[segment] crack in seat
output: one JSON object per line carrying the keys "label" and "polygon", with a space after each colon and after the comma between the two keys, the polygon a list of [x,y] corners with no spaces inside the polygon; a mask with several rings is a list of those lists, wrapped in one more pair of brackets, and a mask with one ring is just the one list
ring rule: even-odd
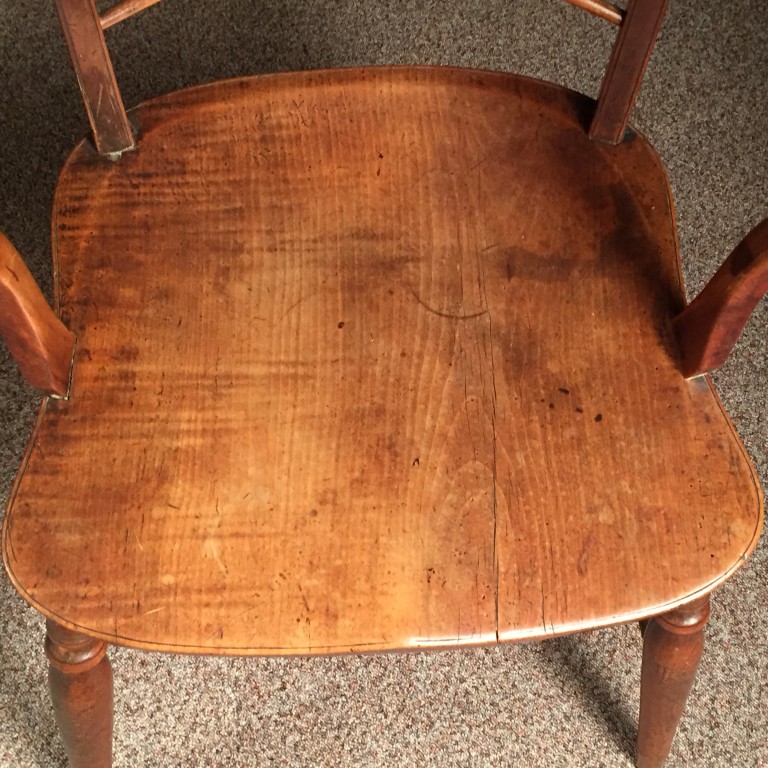
{"label": "crack in seat", "polygon": [[77,336],[71,398],[45,402],[16,488],[4,535],[6,564],[16,586],[37,609],[60,624],[110,642],[144,648],[206,653],[295,654],[448,646],[536,638],[656,615],[707,593],[736,570],[756,543],[762,514],[760,491],[748,459],[706,376],[687,380],[680,374],[670,322],[683,306],[674,218],[666,176],[654,150],[636,133],[616,147],[589,141],[584,128],[593,102],[565,89],[512,75],[433,68],[386,68],[264,76],[203,86],[149,101],[131,114],[142,140],[116,163],[82,143],[66,162],[56,194],[53,227],[62,319]]}

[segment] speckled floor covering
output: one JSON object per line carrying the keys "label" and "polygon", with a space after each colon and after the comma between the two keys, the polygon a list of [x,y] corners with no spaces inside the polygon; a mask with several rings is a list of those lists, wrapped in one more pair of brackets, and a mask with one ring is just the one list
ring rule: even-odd
{"label": "speckled floor covering", "polygon": [[[116,696],[115,766],[289,766],[293,767],[632,766],[641,643],[634,625],[526,646],[421,655],[396,655],[289,661],[189,658],[113,650]],[[595,96],[614,30],[557,0],[486,0],[482,2],[394,0],[169,0],[108,34],[127,103],[190,84],[225,76],[289,69],[376,63],[442,63],[515,71],[551,79]],[[671,0],[672,7],[640,96],[633,123],[651,139],[668,166],[678,211],[681,247],[689,296],[695,294],[734,244],[768,212],[768,31],[763,0]],[[86,126],[51,0],[17,0],[0,5],[0,227],[12,238],[43,285],[49,290],[49,210],[58,167]],[[716,596],[705,656],[669,766],[768,766],[768,553],[764,544],[740,573]],[[65,764],[46,694],[41,621],[0,576],[0,766],[56,768]],[[768,302],[763,301],[729,362],[714,379],[766,487],[768,483]],[[0,494],[5,502],[38,403],[2,349],[0,353]]]}

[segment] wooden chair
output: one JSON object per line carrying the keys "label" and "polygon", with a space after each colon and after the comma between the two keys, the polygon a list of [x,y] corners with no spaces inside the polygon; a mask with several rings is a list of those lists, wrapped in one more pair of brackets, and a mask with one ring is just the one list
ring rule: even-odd
{"label": "wooden chair", "polygon": [[112,687],[107,644],[182,653],[284,655],[450,647],[530,640],[643,619],[645,629],[637,765],[660,766],[665,760],[700,657],[711,592],[738,569],[755,546],[762,520],[761,492],[749,460],[705,372],[722,363],[768,283],[768,222],[751,232],[695,301],[685,308],[670,190],[660,159],[627,121],[667,0],[634,0],[625,14],[602,0],[575,2],[621,25],[598,102],[550,84],[508,74],[418,67],[291,73],[220,82],[159,97],[125,113],[101,31],[157,0],[125,0],[99,18],[93,0],[55,0],[94,131],[69,157],[61,173],[53,209],[54,315],[8,240],[0,240],[0,330],[26,378],[46,394],[4,519],[3,556],[10,578],[22,596],[48,619],[47,651],[55,713],[73,767],[102,768],[111,764]]}

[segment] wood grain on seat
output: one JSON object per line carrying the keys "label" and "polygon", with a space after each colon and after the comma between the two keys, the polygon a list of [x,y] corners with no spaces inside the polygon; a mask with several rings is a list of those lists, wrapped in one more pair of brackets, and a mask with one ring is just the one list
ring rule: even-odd
{"label": "wood grain on seat", "polygon": [[280,75],[220,83],[157,99],[133,111],[140,147],[114,163],[83,144],[72,154],[59,180],[53,224],[63,319],[78,336],[71,400],[45,402],[5,526],[4,553],[13,581],[29,601],[57,622],[113,642],[149,648],[215,653],[312,653],[479,643],[538,637],[656,614],[710,590],[736,569],[756,542],[762,499],[750,464],[706,377],[686,382],[677,369],[671,319],[682,307],[677,248],[667,180],[656,155],[640,135],[614,147],[588,142],[589,101],[566,90],[510,75],[413,68]]}

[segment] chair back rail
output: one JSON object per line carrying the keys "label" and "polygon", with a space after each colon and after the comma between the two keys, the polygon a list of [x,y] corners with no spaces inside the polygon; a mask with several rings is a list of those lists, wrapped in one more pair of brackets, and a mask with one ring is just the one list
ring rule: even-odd
{"label": "chair back rail", "polygon": [[[103,33],[108,28],[155,4],[161,0],[120,0],[100,16],[93,0],[53,0],[56,4],[93,132],[94,142],[99,153],[115,155],[134,147],[136,143],[115,78]],[[620,26],[589,132],[591,139],[614,144],[622,140],[653,47],[667,9],[668,0],[631,0],[626,14],[607,0],[566,0],[574,5]]]}
{"label": "chair back rail", "polygon": [[[120,0],[100,15],[102,28],[106,29],[160,2],[162,0]],[[565,0],[569,3],[616,25],[620,25],[624,16],[624,11],[620,8],[607,0]]]}
{"label": "chair back rail", "polygon": [[162,0],[120,0],[101,15],[100,21],[102,29],[106,29],[118,23],[127,19],[145,9],[160,2]]}
{"label": "chair back rail", "polygon": [[574,6],[586,11],[615,25],[620,26],[626,13],[622,9],[605,0],[565,0],[569,3]]}

